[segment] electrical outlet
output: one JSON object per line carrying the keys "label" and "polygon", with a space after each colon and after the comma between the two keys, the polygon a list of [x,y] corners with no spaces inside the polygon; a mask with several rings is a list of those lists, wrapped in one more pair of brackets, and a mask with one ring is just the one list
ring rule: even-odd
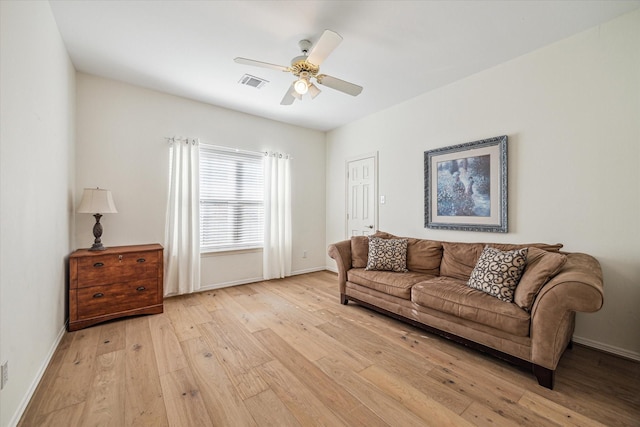
{"label": "electrical outlet", "polygon": [[4,389],[7,383],[9,378],[8,371],[8,361],[4,361],[0,367],[1,373],[0,389]]}
{"label": "electrical outlet", "polygon": [[303,252],[302,258],[307,258],[307,252],[305,249]]}

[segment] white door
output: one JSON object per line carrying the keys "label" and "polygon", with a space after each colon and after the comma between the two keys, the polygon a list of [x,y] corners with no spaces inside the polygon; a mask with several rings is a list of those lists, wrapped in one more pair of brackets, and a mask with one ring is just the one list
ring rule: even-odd
{"label": "white door", "polygon": [[376,192],[376,157],[372,156],[350,161],[347,164],[347,237],[353,236],[374,234],[377,225]]}

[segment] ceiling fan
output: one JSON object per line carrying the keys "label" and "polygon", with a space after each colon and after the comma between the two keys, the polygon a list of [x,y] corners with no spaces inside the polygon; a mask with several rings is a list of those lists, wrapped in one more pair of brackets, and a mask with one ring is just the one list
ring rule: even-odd
{"label": "ceiling fan", "polygon": [[320,65],[341,42],[342,38],[338,33],[326,29],[314,46],[309,40],[302,40],[298,43],[303,54],[292,59],[290,66],[284,66],[238,57],[234,59],[236,63],[278,70],[291,73],[297,77],[285,94],[280,105],[290,105],[297,99],[301,100],[303,95],[309,92],[313,100],[321,91],[310,81],[314,78],[317,83],[353,96],[359,95],[363,88],[358,85],[324,74],[319,74]]}

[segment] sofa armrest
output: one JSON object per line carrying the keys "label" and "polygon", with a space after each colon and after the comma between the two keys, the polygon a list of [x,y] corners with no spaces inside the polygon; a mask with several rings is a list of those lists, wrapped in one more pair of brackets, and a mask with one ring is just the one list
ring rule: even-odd
{"label": "sofa armrest", "polygon": [[338,273],[339,289],[341,294],[345,293],[346,286],[347,272],[352,266],[351,244],[351,240],[345,240],[328,246],[328,255],[336,261]]}
{"label": "sofa armrest", "polygon": [[570,253],[562,270],[545,285],[537,296],[532,308],[531,317],[532,361],[536,364],[551,369],[555,369],[559,359],[572,338],[575,324],[575,312],[596,312],[603,306],[604,294],[602,272],[599,262],[590,255],[578,253]]}

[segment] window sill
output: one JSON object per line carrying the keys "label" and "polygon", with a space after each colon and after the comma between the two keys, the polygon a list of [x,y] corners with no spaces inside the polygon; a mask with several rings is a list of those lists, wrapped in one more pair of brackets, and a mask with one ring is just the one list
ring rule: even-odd
{"label": "window sill", "polygon": [[248,253],[255,253],[263,251],[263,247],[249,247],[247,248],[238,248],[216,249],[217,250],[211,249],[201,250],[200,254],[202,258],[203,257],[211,257],[220,256],[241,254]]}

